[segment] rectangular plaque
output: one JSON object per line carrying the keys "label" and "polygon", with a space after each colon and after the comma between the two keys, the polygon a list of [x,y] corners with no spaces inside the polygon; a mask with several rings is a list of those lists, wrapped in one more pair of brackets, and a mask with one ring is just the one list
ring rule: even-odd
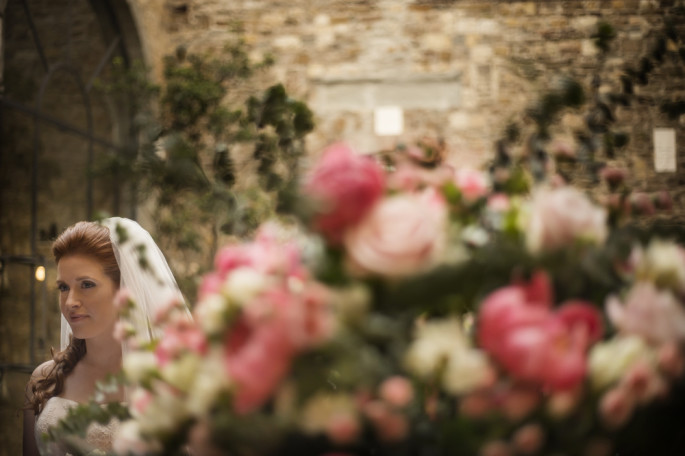
{"label": "rectangular plaque", "polygon": [[393,136],[402,134],[404,126],[403,111],[401,107],[394,106],[375,107],[374,114],[374,129],[377,136]]}
{"label": "rectangular plaque", "polygon": [[676,147],[675,130],[668,128],[656,128],[653,130],[654,152],[654,166],[656,172],[676,172]]}

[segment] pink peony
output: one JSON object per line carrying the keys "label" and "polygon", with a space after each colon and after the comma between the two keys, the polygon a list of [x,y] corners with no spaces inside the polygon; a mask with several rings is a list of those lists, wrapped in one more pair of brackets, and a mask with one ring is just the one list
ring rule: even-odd
{"label": "pink peony", "polygon": [[327,295],[317,287],[311,287],[296,294],[284,287],[275,287],[264,292],[245,308],[241,317],[227,335],[225,341],[225,362],[227,371],[232,381],[237,385],[234,407],[238,413],[246,413],[259,407],[269,399],[289,370],[292,359],[298,352],[324,340],[331,334],[332,325],[331,316],[327,307]]}
{"label": "pink peony", "polygon": [[456,171],[455,184],[460,191],[463,197],[466,202],[474,202],[480,198],[485,196],[489,193],[491,185],[489,179],[486,174],[481,171],[469,168],[463,168]]}
{"label": "pink peony", "polygon": [[414,274],[425,270],[434,264],[444,245],[446,237],[447,207],[441,196],[434,189],[428,189],[419,194],[401,194],[383,200],[357,225],[348,230],[343,239],[352,272],[360,275],[371,274],[395,278]]}
{"label": "pink peony", "polygon": [[609,296],[606,305],[607,313],[610,320],[617,328],[626,333],[639,335],[652,343],[664,343],[672,341],[685,341],[685,310],[671,292],[666,290],[658,290],[651,282],[638,282],[630,290],[623,303],[615,296]]}
{"label": "pink peony", "polygon": [[378,163],[367,157],[358,154],[345,144],[338,143],[327,148],[307,179],[304,188],[305,193],[311,197],[317,206],[317,211],[313,223],[315,228],[322,233],[332,242],[336,243],[341,240],[344,232],[351,226],[355,225],[367,213],[381,197],[385,188],[385,178],[383,170]]}
{"label": "pink peony", "polygon": [[533,198],[530,216],[527,228],[527,243],[530,250],[534,252],[557,249],[565,247],[577,240],[582,240],[597,243],[603,242],[607,236],[606,213],[604,209],[595,205],[580,191],[571,187],[564,187],[552,190],[539,191]]}
{"label": "pink peony", "polygon": [[481,346],[509,372],[519,379],[536,382],[555,390],[567,390],[576,386],[583,380],[586,370],[586,349],[601,336],[601,315],[592,305],[579,302],[569,302],[562,305],[556,312],[552,310],[551,288],[545,274],[536,274],[529,284],[505,287],[490,294],[480,306],[478,338]]}
{"label": "pink peony", "polygon": [[263,404],[268,400],[287,373],[290,366],[293,353],[292,346],[283,342],[288,340],[287,334],[288,330],[283,321],[276,320],[256,326],[247,324],[246,320],[239,320],[227,335],[225,339],[225,363],[228,375],[236,385],[234,408],[237,413],[249,413]]}

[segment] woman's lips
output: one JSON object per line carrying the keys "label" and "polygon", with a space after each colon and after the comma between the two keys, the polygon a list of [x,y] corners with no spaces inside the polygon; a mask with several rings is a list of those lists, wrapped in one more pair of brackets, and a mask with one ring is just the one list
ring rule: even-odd
{"label": "woman's lips", "polygon": [[73,323],[75,323],[83,320],[87,318],[89,316],[86,314],[79,314],[75,315],[70,315],[69,317],[69,321]]}

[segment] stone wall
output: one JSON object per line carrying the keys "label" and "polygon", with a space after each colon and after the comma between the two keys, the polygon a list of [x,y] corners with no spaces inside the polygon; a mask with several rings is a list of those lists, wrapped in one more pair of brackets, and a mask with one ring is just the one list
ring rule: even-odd
{"label": "stone wall", "polygon": [[[523,111],[562,74],[575,77],[589,90],[594,74],[601,74],[604,91],[616,84],[624,65],[634,65],[652,47],[655,31],[663,26],[664,12],[683,0],[245,0],[111,0],[120,9],[130,8],[131,21],[125,34],[137,46],[156,81],[161,81],[162,59],[182,45],[190,52],[220,51],[226,41],[244,37],[255,60],[271,53],[277,60],[264,83],[283,82],[294,97],[305,100],[314,111],[317,126],[306,142],[311,156],[333,141],[345,140],[367,153],[424,136],[443,137],[449,146],[449,160],[456,165],[480,166],[493,156],[493,143],[512,119],[524,122]],[[685,118],[670,119],[659,112],[656,100],[665,96],[685,96],[685,79],[682,61],[670,60],[656,69],[649,85],[637,88],[643,102],[617,110],[617,127],[631,134],[631,141],[621,155],[606,160],[630,169],[632,186],[645,191],[671,190],[680,211],[684,208]],[[39,227],[45,234],[37,247],[48,258],[51,224],[60,229],[84,216],[84,141],[53,127],[44,128],[39,139]],[[3,108],[0,114],[0,255],[14,255],[29,252],[30,170],[34,125],[30,116]],[[108,46],[99,35],[102,26],[90,11],[92,1],[29,0],[38,26],[47,30],[43,38],[47,58],[54,63],[70,52],[82,65],[85,80]],[[0,0],[0,94],[33,106],[43,72],[18,0]],[[0,363],[24,363],[28,361],[28,271],[15,265],[5,270],[0,309]],[[20,406],[25,373],[4,376],[0,404],[0,456],[19,454]],[[43,109],[61,120],[83,125],[84,113],[81,98],[71,79],[65,77],[52,81]],[[126,127],[114,100],[94,92],[95,134],[115,141]],[[673,128],[676,133],[678,172],[654,172],[652,134],[654,127]],[[600,71],[592,36],[600,19],[612,24],[618,33],[612,53]],[[374,117],[388,107],[401,110],[402,128],[400,134],[377,134]],[[48,347],[56,344],[57,310],[51,305],[36,318],[46,318],[40,357],[45,359]],[[555,134],[565,138],[583,119],[578,113],[565,112]],[[103,181],[96,191],[96,209],[112,210],[112,187]],[[45,302],[54,303],[54,296],[49,295]]]}
{"label": "stone wall", "polygon": [[[293,0],[285,3],[262,0],[231,1],[167,0],[152,22],[146,22],[155,38],[172,46],[185,45],[191,53],[217,49],[240,29],[255,56],[273,54],[276,58],[273,79],[283,81],[291,94],[306,99],[317,115],[317,130],[309,136],[308,148],[313,154],[330,141],[345,139],[364,151],[374,151],[400,140],[411,140],[422,135],[441,136],[447,140],[455,163],[477,165],[491,157],[493,141],[512,118],[520,118],[523,110],[549,82],[548,76],[567,73],[588,83],[597,64],[597,51],[591,38],[599,20],[609,21],[619,32],[609,66],[615,70],[639,58],[646,51],[653,29],[662,25],[664,7],[674,5],[673,1],[641,0],[564,1],[400,0],[353,1],[341,0]],[[403,109],[404,127],[401,135],[381,136],[374,134],[374,110],[387,105]],[[147,54],[159,75],[160,49]],[[131,0],[132,10],[150,10],[149,2]],[[662,124],[664,119],[649,117],[650,127]],[[642,119],[635,124],[646,125],[639,111],[628,120]]]}

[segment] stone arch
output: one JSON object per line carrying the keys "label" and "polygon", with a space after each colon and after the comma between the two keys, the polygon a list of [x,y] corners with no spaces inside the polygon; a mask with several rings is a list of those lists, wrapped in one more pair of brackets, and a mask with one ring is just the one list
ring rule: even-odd
{"label": "stone arch", "polygon": [[[54,290],[55,271],[50,252],[51,241],[58,232],[76,221],[93,217],[99,212],[136,217],[135,191],[118,185],[118,180],[97,172],[119,154],[136,151],[130,101],[102,90],[96,82],[109,74],[113,57],[119,56],[126,66],[144,58],[136,25],[127,2],[116,0],[6,0],[0,2],[2,78],[0,82],[0,241],[0,381],[7,395],[0,410],[0,422],[15,422],[22,404],[25,383],[34,366],[48,358],[50,348],[59,345],[59,311]],[[7,454],[20,454],[22,444],[14,426],[5,426],[0,432]],[[35,270],[43,265],[47,272],[44,282],[36,279]]]}

